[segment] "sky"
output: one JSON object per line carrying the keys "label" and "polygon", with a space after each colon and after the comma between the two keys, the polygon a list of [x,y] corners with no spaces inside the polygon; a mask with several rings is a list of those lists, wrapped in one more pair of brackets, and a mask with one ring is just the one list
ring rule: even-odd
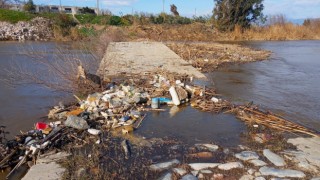
{"label": "sky", "polygon": [[[287,18],[292,19],[320,18],[320,0],[264,0],[265,9],[264,10],[264,15],[269,15],[284,14]],[[157,14],[162,12],[163,6],[163,0],[99,0],[100,4],[100,9],[107,9],[111,11],[114,15],[130,14],[133,12],[144,12]],[[191,17],[194,15],[200,16],[201,15],[212,15],[212,10],[214,6],[213,0],[164,0],[165,8],[165,12],[170,13],[170,4],[175,4],[178,8],[180,15],[185,16]],[[61,0],[62,5],[97,7],[97,0]],[[60,0],[34,0],[35,4],[60,5]]]}

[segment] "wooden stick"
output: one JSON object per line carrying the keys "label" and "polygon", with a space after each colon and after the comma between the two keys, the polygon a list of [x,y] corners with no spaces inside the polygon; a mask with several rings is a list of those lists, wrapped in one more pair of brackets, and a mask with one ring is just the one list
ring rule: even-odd
{"label": "wooden stick", "polygon": [[10,159],[17,151],[17,149],[16,149],[13,151],[3,159],[0,163],[0,167],[2,167],[8,159]]}
{"label": "wooden stick", "polygon": [[142,122],[145,118],[147,115],[146,113],[141,119],[137,126],[135,127],[136,129],[139,128]]}

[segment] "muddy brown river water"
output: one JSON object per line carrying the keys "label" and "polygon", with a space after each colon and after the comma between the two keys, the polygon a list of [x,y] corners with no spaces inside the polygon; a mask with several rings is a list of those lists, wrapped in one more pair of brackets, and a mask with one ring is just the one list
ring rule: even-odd
{"label": "muddy brown river water", "polygon": [[[214,78],[215,86],[220,94],[226,98],[240,103],[253,101],[265,108],[273,110],[294,121],[315,129],[320,131],[320,41],[292,41],[288,42],[251,42],[246,44],[253,47],[267,49],[274,52],[270,60],[266,61],[240,65],[233,65],[219,70],[207,75]],[[188,106],[175,109],[168,108],[166,112],[156,113],[150,113],[136,133],[146,137],[174,137],[190,144],[202,142],[206,143],[211,142],[224,146],[235,146],[242,142],[240,134],[246,130],[245,125],[231,115],[225,114],[216,115],[209,113],[202,113]],[[2,83],[0,85],[0,125],[7,126],[6,130],[10,132],[9,137],[19,132],[19,130],[27,130],[31,129],[34,123],[42,120],[42,117],[46,115],[50,107],[55,105],[60,101],[65,101],[70,95],[65,93],[53,92],[47,89],[42,88],[38,85],[26,85],[9,88]],[[54,53],[57,46],[70,47],[65,44],[58,44],[50,42],[34,42],[30,43],[8,42],[0,42],[0,65],[1,71],[0,76],[3,77],[4,69],[9,69],[10,63],[14,58],[18,62],[27,62],[29,57],[19,53],[19,47],[30,47],[31,44],[34,49],[40,52],[45,49],[49,56]],[[72,53],[79,53],[79,50],[73,50]]]}

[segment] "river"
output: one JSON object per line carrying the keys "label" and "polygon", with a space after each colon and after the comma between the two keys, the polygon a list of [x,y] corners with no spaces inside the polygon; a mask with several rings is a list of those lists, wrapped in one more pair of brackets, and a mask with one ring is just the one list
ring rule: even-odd
{"label": "river", "polygon": [[213,78],[215,82],[217,90],[233,101],[244,102],[248,102],[252,101],[257,104],[266,109],[270,109],[287,118],[288,119],[319,131],[320,129],[320,52],[320,41],[274,41],[272,42],[251,42],[243,44],[256,48],[266,49],[273,52],[270,60],[246,64],[229,66],[220,70],[210,74]]}
{"label": "river", "polygon": [[[320,41],[289,41],[287,42],[254,42],[246,43],[246,45],[273,51],[273,54],[270,60],[246,64],[229,66],[208,75],[214,78],[215,86],[220,94],[223,94],[225,98],[238,102],[248,102],[252,101],[267,109],[271,109],[289,119],[315,129],[320,130],[319,112],[320,106],[320,86],[319,82],[320,76]],[[217,143],[224,146],[233,146],[242,142],[240,134],[247,129],[244,124],[231,115],[225,114],[216,115],[209,113],[202,113],[188,106],[182,107],[178,110],[168,108],[168,111],[163,113],[150,113],[137,131],[138,134],[147,137],[175,137],[188,143],[205,142],[210,142]],[[49,108],[55,105],[60,101],[65,101],[65,97],[71,96],[70,94],[51,91],[40,86],[31,84],[10,88],[1,83],[0,88],[0,125],[5,125],[7,131],[11,132],[10,136],[19,133],[19,129],[25,131],[31,129],[34,123],[42,121],[47,114]],[[30,43],[8,42],[0,42],[0,67],[2,70],[10,68],[10,62],[14,60],[19,60],[16,62],[27,62],[29,57],[19,53],[19,47],[30,47],[31,43],[34,49],[40,51],[44,48],[48,56],[52,54],[56,53],[55,49],[62,46],[70,48],[68,45],[49,42],[34,42]],[[79,51],[75,50],[71,53],[79,53]],[[6,71],[2,71],[2,75]]]}

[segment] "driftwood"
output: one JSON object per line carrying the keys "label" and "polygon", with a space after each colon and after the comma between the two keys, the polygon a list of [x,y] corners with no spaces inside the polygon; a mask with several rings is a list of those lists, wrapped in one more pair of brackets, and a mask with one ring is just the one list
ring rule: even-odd
{"label": "driftwood", "polygon": [[238,118],[248,123],[253,123],[260,124],[262,125],[270,128],[293,133],[301,133],[316,137],[320,137],[320,133],[310,129],[309,129],[296,123],[294,123],[281,117],[276,115],[269,112],[264,112],[255,108],[251,108],[246,106],[238,106],[237,108],[233,110],[236,114]]}

